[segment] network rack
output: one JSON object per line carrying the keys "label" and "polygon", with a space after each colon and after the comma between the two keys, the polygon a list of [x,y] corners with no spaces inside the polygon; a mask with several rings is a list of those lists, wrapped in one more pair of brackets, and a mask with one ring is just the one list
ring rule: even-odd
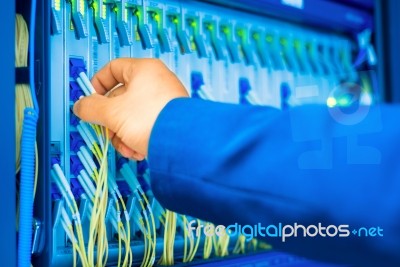
{"label": "network rack", "polygon": [[[50,98],[52,158],[56,157],[71,185],[75,198],[79,201],[84,232],[88,230],[89,222],[84,220],[88,198],[76,177],[84,167],[79,156],[80,147],[85,145],[80,127],[85,127],[70,111],[74,101],[84,94],[77,82],[80,70],[86,73],[89,78],[111,59],[120,57],[159,58],[179,77],[192,96],[217,101],[248,104],[268,105],[283,108],[304,103],[323,103],[328,98],[329,90],[343,80],[356,81],[356,70],[352,68],[352,53],[355,44],[343,35],[314,30],[275,20],[197,2],[151,1],[91,1],[77,0],[69,2],[54,0],[51,7],[50,67],[51,71],[50,88],[61,88],[53,91]],[[60,194],[53,191],[57,187],[52,183],[53,217],[52,251],[51,266],[72,266],[72,249],[60,223],[61,209],[64,205]],[[131,218],[137,215],[138,204],[131,197],[135,182],[128,180],[143,178],[147,173],[138,173],[139,169],[135,162],[125,160],[124,166],[129,169],[134,177],[121,177],[121,158],[112,151],[108,155],[111,176],[115,177],[120,189],[125,182],[127,203]],[[107,221],[109,249],[107,264],[116,264],[118,252],[116,227]],[[141,240],[140,229],[131,222],[134,262],[139,263],[143,257],[144,245]],[[182,257],[184,229],[178,230],[174,246],[177,261]],[[157,209],[162,209],[154,198],[150,197],[151,204],[156,220],[157,235],[162,235],[161,225],[158,221]],[[156,253],[157,257],[161,255],[163,239],[158,238]],[[145,180],[140,186],[148,187]]]}
{"label": "network rack", "polygon": [[[33,262],[39,266],[71,266],[73,260],[71,244],[60,222],[65,204],[62,194],[50,174],[53,164],[58,164],[68,181],[83,217],[89,213],[87,193],[78,178],[80,171],[89,169],[82,161],[78,153],[87,144],[82,135],[84,124],[71,112],[72,104],[85,94],[78,81],[81,73],[90,77],[109,61],[119,57],[159,58],[179,77],[192,97],[238,104],[267,105],[282,109],[309,103],[329,104],[330,90],[343,82],[358,82],[360,73],[352,64],[361,47],[354,35],[372,27],[370,18],[363,12],[356,12],[364,21],[354,20],[334,30],[323,23],[319,26],[315,19],[300,23],[264,12],[253,13],[258,3],[243,7],[243,0],[232,4],[225,1],[203,1],[97,0],[92,1],[80,0],[53,0],[44,2],[38,11],[43,13],[43,36],[42,53],[48,53],[40,64],[46,74],[40,73],[46,92],[41,92],[40,104],[45,111],[40,127],[44,132],[40,142],[42,153],[41,158],[44,163],[41,167],[42,178],[39,182],[38,200],[35,205],[38,228],[33,250]],[[139,206],[132,197],[135,186],[138,182],[149,198],[152,211],[156,213],[163,209],[152,195],[149,185],[148,171],[145,162],[135,162],[123,158],[110,147],[108,154],[109,173],[114,179],[133,219]],[[250,252],[255,253],[265,261],[281,258],[275,262],[277,266],[282,266],[310,261],[289,255],[270,252],[266,244]],[[132,223],[134,264],[140,265],[144,252],[143,236],[138,225]],[[116,265],[118,256],[118,239],[112,223],[107,221],[109,249],[108,266]],[[175,238],[175,261],[183,261],[184,234],[182,225]],[[162,225],[156,217],[155,225],[157,233],[156,256],[151,263],[157,263],[162,252],[163,234]],[[279,10],[287,9],[291,12],[300,12],[306,8],[293,6],[295,1],[289,1],[284,5],[260,1]],[[200,263],[203,250],[199,249],[192,263]],[[233,261],[240,262],[245,255],[232,256]],[[237,240],[231,240],[228,247],[231,252]],[[339,4],[328,2],[334,6],[345,8]],[[206,240],[200,240],[201,247]]]}

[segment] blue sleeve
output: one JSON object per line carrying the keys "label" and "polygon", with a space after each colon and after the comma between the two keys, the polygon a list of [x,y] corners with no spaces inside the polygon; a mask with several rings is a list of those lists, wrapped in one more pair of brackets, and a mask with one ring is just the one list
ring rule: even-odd
{"label": "blue sleeve", "polygon": [[[306,226],[348,225],[349,237],[323,237],[318,235],[314,237],[291,237],[282,242],[282,238],[267,236],[265,240],[277,249],[316,259],[334,262],[354,264],[358,266],[400,266],[400,128],[399,123],[400,107],[384,105],[356,110],[342,110],[314,105],[298,107],[287,111],[280,111],[273,108],[216,103],[194,99],[176,99],[168,103],[159,116],[152,131],[149,148],[149,160],[154,194],[164,206],[177,212],[190,215],[218,224],[226,225],[233,224],[292,225],[296,223]],[[363,227],[381,229],[381,235],[366,236]]]}

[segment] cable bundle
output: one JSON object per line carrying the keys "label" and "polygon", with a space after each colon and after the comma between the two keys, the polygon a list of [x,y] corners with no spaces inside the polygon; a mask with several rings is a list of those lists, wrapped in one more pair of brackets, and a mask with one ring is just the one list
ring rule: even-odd
{"label": "cable bundle", "polygon": [[[15,115],[16,125],[16,174],[20,173],[17,177],[17,208],[16,221],[18,234],[18,266],[30,266],[31,257],[32,237],[33,204],[37,181],[38,173],[38,157],[36,139],[36,126],[38,118],[38,110],[37,101],[35,95],[33,73],[33,53],[32,51],[29,58],[30,66],[30,86],[26,84],[16,84],[16,91],[15,95],[16,109]],[[16,14],[16,26],[15,67],[28,67],[28,45],[33,52],[34,50],[34,39],[32,36],[29,44],[29,34],[27,25],[22,15]],[[33,7],[31,17],[31,30],[34,29],[35,17],[32,13],[36,13]],[[35,7],[34,2],[31,6]]]}

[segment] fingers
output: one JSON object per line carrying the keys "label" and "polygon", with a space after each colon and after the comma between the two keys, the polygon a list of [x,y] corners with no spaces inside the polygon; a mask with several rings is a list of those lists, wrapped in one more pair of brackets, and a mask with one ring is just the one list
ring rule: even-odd
{"label": "fingers", "polygon": [[103,95],[120,83],[125,84],[129,83],[129,78],[131,77],[131,73],[135,68],[136,64],[141,61],[140,59],[126,58],[119,58],[113,60],[110,62],[93,76],[91,81],[97,93]]}
{"label": "fingers", "polygon": [[141,154],[133,150],[123,143],[120,138],[116,135],[115,134],[111,140],[111,141],[115,149],[124,157],[128,158],[132,158],[139,161],[144,159],[144,155]]}
{"label": "fingers", "polygon": [[126,87],[123,85],[119,85],[121,86],[116,87],[110,91],[108,92],[110,93],[106,95],[110,98],[115,97],[116,97],[125,93],[126,91]]}
{"label": "fingers", "polygon": [[112,126],[113,125],[109,125],[109,114],[113,107],[113,99],[98,94],[94,94],[87,97],[85,97],[76,102],[73,109],[74,114],[83,120],[92,123],[104,126],[112,130],[114,130]]}

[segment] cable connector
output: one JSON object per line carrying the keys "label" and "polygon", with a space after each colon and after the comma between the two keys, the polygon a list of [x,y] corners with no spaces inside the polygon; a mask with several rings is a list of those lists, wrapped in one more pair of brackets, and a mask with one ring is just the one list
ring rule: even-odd
{"label": "cable connector", "polygon": [[76,152],[80,150],[81,147],[85,145],[85,142],[79,133],[80,132],[71,131],[70,134],[70,149],[76,153]]}
{"label": "cable connector", "polygon": [[70,75],[73,79],[77,79],[82,72],[86,73],[87,71],[84,60],[81,58],[70,58],[69,61],[69,65]]}
{"label": "cable connector", "polygon": [[84,96],[84,92],[83,91],[77,82],[73,81],[70,81],[69,88],[70,86],[70,100],[74,102],[75,102],[80,99],[80,98]]}
{"label": "cable connector", "polygon": [[70,170],[72,174],[76,177],[79,175],[82,170],[84,170],[84,167],[78,156],[74,155],[71,155],[70,158]]}
{"label": "cable connector", "polygon": [[56,200],[60,200],[62,198],[62,194],[61,192],[55,183],[51,183],[51,197],[53,201]]}
{"label": "cable connector", "polygon": [[116,182],[119,189],[119,191],[122,197],[127,197],[131,195],[132,193],[132,192],[127,182],[123,180],[117,180]]}

